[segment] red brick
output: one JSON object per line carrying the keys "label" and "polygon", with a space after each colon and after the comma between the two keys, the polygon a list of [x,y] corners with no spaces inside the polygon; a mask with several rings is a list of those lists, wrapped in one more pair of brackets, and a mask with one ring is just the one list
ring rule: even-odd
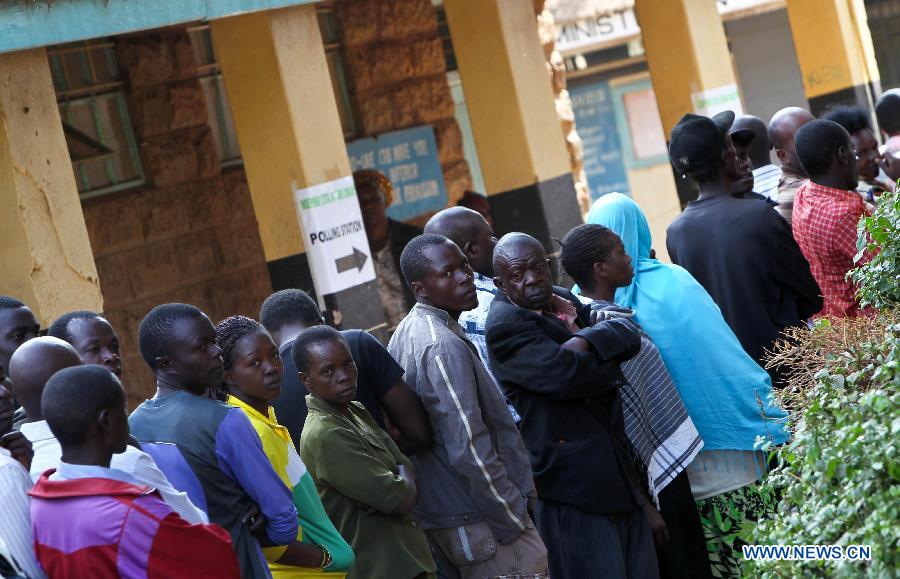
{"label": "red brick", "polygon": [[413,68],[411,76],[419,77],[442,73],[446,72],[446,64],[444,56],[444,51],[442,39],[438,36],[422,39],[411,44],[411,52],[413,56]]}
{"label": "red brick", "polygon": [[372,135],[391,130],[396,127],[392,113],[391,91],[378,89],[367,93],[358,97],[358,107],[360,114],[361,127],[363,135]]}
{"label": "red brick", "polygon": [[243,277],[240,272],[237,272],[226,276],[219,278],[216,283],[211,285],[210,288],[213,300],[213,310],[216,320],[220,321],[226,317],[240,314],[244,306],[244,298]]}
{"label": "red brick", "polygon": [[188,195],[191,189],[187,186],[176,186],[167,188],[147,191],[136,197],[147,242],[150,243],[171,238],[191,230],[188,218]]}
{"label": "red brick", "polygon": [[411,45],[404,42],[393,42],[389,43],[373,43],[347,48],[345,52],[349,75],[352,79],[357,92],[383,86],[414,76],[414,59]]}
{"label": "red brick", "polygon": [[346,0],[335,3],[334,11],[335,21],[340,29],[343,41],[346,46],[375,41],[379,35],[379,24],[378,17],[379,11],[378,0]]}
{"label": "red brick", "polygon": [[430,0],[391,0],[379,2],[379,31],[382,39],[397,39],[413,35],[436,31],[437,23],[435,11]]}
{"label": "red brick", "polygon": [[162,85],[155,85],[133,90],[130,95],[131,117],[136,134],[143,139],[157,136],[174,131],[195,126],[208,124],[206,100],[202,87],[196,79]]}
{"label": "red brick", "polygon": [[157,187],[166,187],[199,179],[215,177],[219,174],[218,156],[209,126],[203,126],[173,133],[149,140],[142,144],[141,151],[145,172],[150,183]]}
{"label": "red brick", "polygon": [[214,229],[190,234],[175,240],[176,247],[180,249],[176,252],[176,261],[180,274],[179,284],[185,284],[200,283],[221,272],[216,257],[216,246],[214,238]]}
{"label": "red brick", "polygon": [[454,116],[454,105],[448,84],[444,75],[440,75],[402,85],[392,90],[395,129],[429,123]]}
{"label": "red brick", "polygon": [[223,272],[236,270],[251,265],[266,263],[259,234],[258,229],[247,222],[240,222],[233,225],[219,228],[214,232],[216,260],[218,270]]}
{"label": "red brick", "polygon": [[130,264],[130,253],[121,253],[112,255],[95,258],[101,290],[106,308],[113,308],[128,303],[134,299],[135,294],[132,282],[132,274]]}
{"label": "red brick", "polygon": [[84,217],[94,256],[98,257],[125,250],[140,247],[144,242],[144,234],[139,209],[136,202],[137,193],[133,192],[103,196],[83,202]]}
{"label": "red brick", "polygon": [[221,180],[223,189],[223,198],[221,202],[226,210],[231,220],[255,219],[255,214],[251,195],[245,172],[241,169],[239,170],[233,170],[223,173]]}
{"label": "red brick", "polygon": [[133,287],[135,296],[139,299],[144,299],[170,291],[178,285],[180,276],[176,258],[176,252],[188,248],[184,247],[177,247],[171,240],[147,246],[129,256]]}
{"label": "red brick", "polygon": [[455,118],[450,118],[433,123],[439,159],[442,165],[448,165],[464,158],[463,139],[460,128]]}
{"label": "red brick", "polygon": [[458,200],[462,197],[466,190],[472,190],[472,180],[467,161],[462,160],[449,165],[442,166],[442,170],[444,177],[448,193],[448,206],[455,205]]}
{"label": "red brick", "polygon": [[116,49],[118,63],[132,87],[146,86],[194,77],[198,74],[191,44],[186,30],[182,28],[173,28],[116,37]]}

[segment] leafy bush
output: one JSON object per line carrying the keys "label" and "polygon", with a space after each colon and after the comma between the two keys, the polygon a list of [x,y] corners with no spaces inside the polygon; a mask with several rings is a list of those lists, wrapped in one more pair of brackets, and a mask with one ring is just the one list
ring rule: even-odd
{"label": "leafy bush", "polygon": [[747,576],[778,577],[835,576],[840,577],[894,577],[900,567],[900,454],[896,442],[900,437],[900,327],[891,316],[877,319],[884,334],[877,339],[841,340],[848,330],[841,325],[856,325],[860,322],[838,320],[822,324],[809,334],[810,348],[820,353],[828,350],[827,345],[840,343],[845,349],[833,350],[818,360],[823,366],[810,387],[791,392],[794,415],[794,436],[791,442],[779,451],[780,465],[770,473],[765,484],[782,495],[776,517],[759,522],[750,541],[760,545],[870,545],[872,561],[828,561],[806,562],[784,561],[745,561],[743,569]]}
{"label": "leafy bush", "polygon": [[877,308],[896,308],[900,303],[900,246],[900,194],[896,191],[891,193],[883,193],[880,197],[873,215],[860,220],[857,247],[857,260],[866,249],[880,248],[879,253],[868,263],[852,271],[849,276],[859,287],[859,297],[863,305],[873,305]]}

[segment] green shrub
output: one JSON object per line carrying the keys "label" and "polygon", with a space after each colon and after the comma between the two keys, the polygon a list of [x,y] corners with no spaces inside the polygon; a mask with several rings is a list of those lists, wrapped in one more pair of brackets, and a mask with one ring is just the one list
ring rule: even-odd
{"label": "green shrub", "polygon": [[[782,495],[776,517],[759,522],[750,541],[760,545],[870,545],[872,561],[845,562],[745,561],[743,569],[746,576],[761,577],[896,577],[900,565],[900,452],[896,443],[900,438],[900,326],[892,316],[877,319],[885,329],[883,338],[849,345],[846,350],[830,352],[812,387],[803,390],[803,408],[795,408],[793,441],[779,451],[780,465],[770,473],[765,484]],[[811,331],[811,340],[818,334],[842,333],[839,320]]]}
{"label": "green shrub", "polygon": [[879,253],[868,263],[852,271],[849,276],[859,287],[859,298],[863,305],[873,305],[877,308],[896,308],[900,303],[900,193],[883,193],[872,216],[861,219],[859,224],[858,249],[857,260],[868,249],[880,248]]}

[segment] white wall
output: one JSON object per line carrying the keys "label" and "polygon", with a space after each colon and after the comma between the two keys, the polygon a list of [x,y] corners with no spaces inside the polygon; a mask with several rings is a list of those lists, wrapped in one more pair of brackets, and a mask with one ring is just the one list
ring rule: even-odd
{"label": "white wall", "polygon": [[761,118],[767,123],[773,114],[783,107],[792,106],[809,107],[805,96],[800,69],[798,64],[786,11],[780,9],[771,12],[730,21],[724,24],[733,55],[745,112]]}

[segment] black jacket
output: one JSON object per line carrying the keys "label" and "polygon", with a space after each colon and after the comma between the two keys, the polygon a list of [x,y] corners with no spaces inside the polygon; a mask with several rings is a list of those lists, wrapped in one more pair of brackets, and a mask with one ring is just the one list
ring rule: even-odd
{"label": "black jacket", "polygon": [[[538,497],[542,500],[568,504],[588,513],[601,514],[631,511],[642,504],[637,489],[639,484],[624,429],[622,409],[618,390],[625,380],[619,367],[620,362],[635,356],[640,347],[640,336],[634,325],[622,320],[613,320],[580,330],[577,334],[589,340],[593,351],[583,353],[560,348],[573,335],[565,324],[551,315],[542,315],[514,305],[501,292],[493,302],[486,324],[486,338],[493,374],[522,418],[521,433],[531,457]],[[579,321],[586,327],[589,308],[581,308]],[[570,292],[561,288],[553,288],[558,295],[574,301]]]}
{"label": "black jacket", "polygon": [[723,196],[691,202],[667,229],[667,250],[672,261],[687,270],[707,291],[720,308],[725,319],[749,355],[762,365],[766,349],[771,349],[786,327],[804,325],[806,319],[821,310],[823,303],[820,289],[811,273],[809,264],[793,238],[790,227],[770,205],[753,200]]}

